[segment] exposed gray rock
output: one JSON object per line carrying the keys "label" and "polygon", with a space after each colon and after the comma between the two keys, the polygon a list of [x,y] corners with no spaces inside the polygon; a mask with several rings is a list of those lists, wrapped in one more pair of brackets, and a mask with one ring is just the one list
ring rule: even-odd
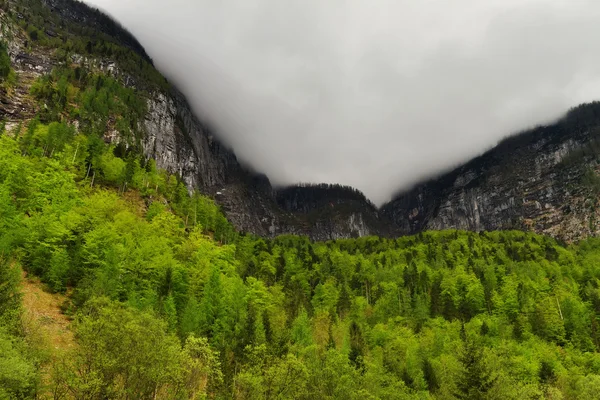
{"label": "exposed gray rock", "polygon": [[600,104],[582,105],[571,112],[560,122],[546,127],[542,127],[507,140],[478,158],[451,172],[402,194],[382,208],[382,213],[395,222],[399,233],[407,234],[429,229],[463,229],[476,231],[502,229],[528,229],[569,241],[576,240],[599,233],[595,221],[598,212],[595,207],[599,195],[584,179],[585,174],[597,169],[597,161],[600,119]]}

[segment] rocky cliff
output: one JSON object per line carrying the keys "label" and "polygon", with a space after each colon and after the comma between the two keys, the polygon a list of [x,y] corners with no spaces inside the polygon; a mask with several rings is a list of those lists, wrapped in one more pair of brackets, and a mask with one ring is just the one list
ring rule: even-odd
{"label": "rocky cliff", "polygon": [[382,214],[393,221],[399,234],[409,234],[428,229],[463,229],[477,231],[503,229],[527,229],[569,241],[597,234],[599,230],[597,201],[599,188],[597,175],[600,133],[600,102],[580,106],[572,110],[562,119],[556,123],[540,127],[508,139],[479,157],[450,172],[401,194],[381,209]]}

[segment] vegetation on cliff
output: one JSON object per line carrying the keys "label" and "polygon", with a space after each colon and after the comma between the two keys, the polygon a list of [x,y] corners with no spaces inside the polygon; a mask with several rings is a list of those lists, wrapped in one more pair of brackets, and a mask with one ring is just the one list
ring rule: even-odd
{"label": "vegetation on cliff", "polygon": [[27,44],[30,48],[40,47],[51,51],[58,61],[70,63],[73,56],[101,59],[109,59],[118,64],[120,69],[134,79],[139,87],[157,87],[167,90],[170,86],[167,81],[154,67],[151,60],[137,40],[115,21],[101,12],[79,1],[65,0],[0,0],[0,9],[6,10],[13,22],[25,32],[29,40]]}

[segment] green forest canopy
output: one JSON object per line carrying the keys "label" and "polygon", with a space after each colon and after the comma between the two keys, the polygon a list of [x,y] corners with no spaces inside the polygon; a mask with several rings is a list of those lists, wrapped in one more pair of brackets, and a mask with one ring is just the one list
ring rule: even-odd
{"label": "green forest canopy", "polygon": [[28,397],[42,390],[39,368],[45,361],[28,348],[19,320],[17,265],[42,279],[50,291],[63,292],[72,287],[65,311],[72,317],[78,348],[58,365],[52,377],[51,390],[67,398],[191,398],[202,393],[215,398],[474,398],[592,398],[600,388],[600,369],[598,317],[600,310],[600,240],[592,239],[568,248],[549,238],[524,232],[431,232],[395,239],[371,237],[315,243],[304,237],[284,236],[269,240],[235,232],[211,200],[196,193],[192,197],[176,178],[156,169],[152,160],[140,159],[130,152],[118,158],[119,151],[93,134],[83,135],[66,123],[43,124],[34,119],[20,135],[3,131],[0,137],[0,237],[1,268],[0,314],[5,322],[0,333],[0,385],[8,396]]}

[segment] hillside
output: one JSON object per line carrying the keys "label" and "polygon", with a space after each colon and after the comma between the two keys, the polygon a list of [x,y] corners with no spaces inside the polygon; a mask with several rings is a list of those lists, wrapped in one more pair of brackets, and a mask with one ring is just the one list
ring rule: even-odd
{"label": "hillside", "polygon": [[[6,397],[179,399],[183,398],[290,399],[421,399],[472,398],[533,399],[546,398],[587,399],[600,389],[600,339],[598,328],[600,313],[600,242],[595,238],[567,248],[550,238],[517,231],[478,233],[457,231],[429,232],[397,239],[369,237],[315,243],[299,235],[265,239],[237,233],[211,200],[197,193],[192,196],[173,176],[152,166],[141,169],[136,159],[117,157],[118,148],[97,141],[65,124],[32,122],[21,135],[3,130],[0,135],[0,332],[0,394]],[[27,283],[25,301],[21,306],[20,268],[41,279],[47,291],[67,294],[61,307],[72,322],[56,315],[56,305],[31,304],[31,285]],[[47,310],[50,346],[65,350],[49,355],[21,315],[24,311]],[[125,186],[114,172],[131,164],[132,184]],[[74,345],[64,345],[65,329],[73,333]]]}

